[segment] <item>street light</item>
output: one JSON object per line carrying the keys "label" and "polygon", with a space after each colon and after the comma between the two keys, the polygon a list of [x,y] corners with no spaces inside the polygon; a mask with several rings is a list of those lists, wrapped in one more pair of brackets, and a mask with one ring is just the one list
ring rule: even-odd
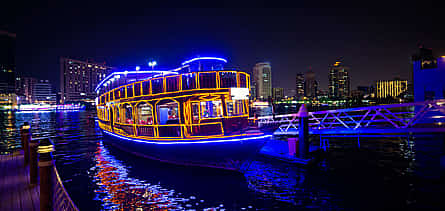
{"label": "street light", "polygon": [[152,66],[152,70],[155,68],[153,67],[157,65],[157,62],[155,61],[151,61],[153,62],[149,62],[148,64],[151,68]]}

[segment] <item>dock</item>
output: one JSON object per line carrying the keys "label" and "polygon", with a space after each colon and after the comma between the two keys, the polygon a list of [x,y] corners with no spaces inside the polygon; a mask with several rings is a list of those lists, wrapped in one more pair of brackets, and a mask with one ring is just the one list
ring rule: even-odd
{"label": "dock", "polygon": [[34,211],[40,210],[39,197],[39,192],[40,188],[39,185],[31,185],[29,178],[29,169],[24,163],[24,158],[23,151],[19,151],[13,154],[5,155],[0,155],[0,211],[20,210],[24,210],[29,211],[36,210]]}

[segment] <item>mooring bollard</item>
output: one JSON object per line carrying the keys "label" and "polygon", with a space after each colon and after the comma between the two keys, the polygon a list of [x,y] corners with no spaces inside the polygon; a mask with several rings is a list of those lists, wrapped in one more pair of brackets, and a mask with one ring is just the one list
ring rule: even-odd
{"label": "mooring bollard", "polygon": [[29,173],[30,179],[30,183],[33,184],[37,184],[39,175],[38,172],[38,160],[37,149],[39,145],[39,140],[37,139],[30,139],[29,146],[29,161],[30,165],[29,167],[30,175]]}
{"label": "mooring bollard", "polygon": [[28,122],[24,122],[24,123],[21,127],[20,133],[21,135],[21,146],[23,150],[24,154],[24,164],[27,165],[29,164],[29,155],[30,157],[29,148],[29,142],[31,137],[30,134],[30,126]]}
{"label": "mooring bollard", "polygon": [[44,138],[40,140],[39,148],[38,146],[39,162],[38,162],[40,177],[40,211],[50,210],[54,209],[53,208],[53,184],[54,162],[52,154],[54,150],[54,146],[50,138]]}
{"label": "mooring bollard", "polygon": [[309,129],[308,125],[309,116],[305,104],[301,104],[299,111],[297,114],[297,116],[299,119],[299,146],[298,156],[301,158],[307,158],[309,151]]}

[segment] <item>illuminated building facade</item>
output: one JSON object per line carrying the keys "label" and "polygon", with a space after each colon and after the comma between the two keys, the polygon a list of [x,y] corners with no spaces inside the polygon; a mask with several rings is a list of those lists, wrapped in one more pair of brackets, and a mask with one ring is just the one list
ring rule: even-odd
{"label": "illuminated building facade", "polygon": [[387,97],[394,98],[398,98],[402,97],[400,95],[405,93],[407,90],[407,80],[399,80],[395,79],[397,80],[381,80],[376,82],[376,97],[379,98],[389,98]]}
{"label": "illuminated building facade", "polygon": [[441,99],[445,98],[445,55],[438,58],[434,57],[431,49],[420,47],[418,53],[412,56],[413,72],[414,98],[414,101],[421,101],[430,100]]}
{"label": "illuminated building facade", "polygon": [[87,101],[94,102],[96,95],[94,91],[99,82],[105,78],[112,71],[112,67],[105,66],[105,63],[101,64],[82,61],[65,58],[62,57],[60,60],[60,79],[61,99],[61,103],[68,101]]}
{"label": "illuminated building facade", "polygon": [[53,91],[53,90],[52,86],[48,80],[40,80],[34,85],[33,90],[34,103],[45,104],[56,104],[56,95]]}
{"label": "illuminated building facade", "polygon": [[349,97],[350,95],[350,78],[348,74],[349,68],[345,66],[344,65],[340,58],[336,63],[330,66],[329,67],[329,82],[328,86],[329,92],[329,97],[333,99],[345,99]]}
{"label": "illuminated building facade", "polygon": [[0,64],[0,93],[6,94],[15,93],[15,72],[12,70],[14,69],[8,69],[8,67]]}
{"label": "illuminated building facade", "polygon": [[304,91],[305,85],[304,74],[300,73],[298,73],[296,77],[296,98],[299,99],[303,98],[305,93],[305,89]]}
{"label": "illuminated building facade", "polygon": [[318,83],[315,78],[315,73],[311,70],[309,70],[309,71],[305,73],[305,84],[304,93],[306,97],[311,98],[315,98],[317,97],[318,89]]}
{"label": "illuminated building facade", "polygon": [[273,88],[273,96],[274,100],[279,100],[284,98],[284,88],[283,88],[275,87],[277,88]]}
{"label": "illuminated building facade", "polygon": [[267,100],[271,98],[272,98],[272,82],[271,67],[270,63],[266,62],[262,62],[256,64],[253,69],[253,81],[255,89],[256,97],[257,99],[262,100]]}

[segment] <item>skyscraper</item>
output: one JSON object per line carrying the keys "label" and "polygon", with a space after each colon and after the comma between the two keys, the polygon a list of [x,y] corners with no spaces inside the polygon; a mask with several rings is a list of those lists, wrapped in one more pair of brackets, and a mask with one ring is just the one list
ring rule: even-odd
{"label": "skyscraper", "polygon": [[311,70],[309,70],[309,71],[305,73],[305,84],[304,93],[306,97],[311,98],[315,98],[317,97],[318,89],[318,83],[315,78],[315,73]]}
{"label": "skyscraper", "polygon": [[27,103],[34,103],[35,99],[33,91],[37,82],[37,79],[32,77],[21,77],[20,79],[21,83],[20,81],[22,87],[20,88],[22,93],[25,98],[26,99],[22,99],[22,102]]}
{"label": "skyscraper", "polygon": [[60,76],[61,102],[63,103],[67,101],[85,101],[94,102],[96,95],[94,91],[99,82],[107,76],[111,72],[112,68],[105,66],[105,63],[101,64],[89,62],[80,61],[67,58],[60,58]]}
{"label": "skyscraper", "polygon": [[55,104],[56,102],[56,95],[53,91],[53,90],[52,86],[48,80],[40,80],[34,85],[33,89],[34,103],[38,103]]}
{"label": "skyscraper", "polygon": [[279,100],[284,98],[284,88],[276,87],[277,88],[273,88],[273,96],[274,100]]}
{"label": "skyscraper", "polygon": [[304,78],[304,74],[300,73],[298,73],[296,77],[296,99],[300,99],[304,97],[305,92],[304,87],[305,89],[304,80],[305,82]]}
{"label": "skyscraper", "polygon": [[329,66],[329,83],[328,87],[329,91],[329,97],[335,99],[344,99],[349,97],[350,95],[350,79],[348,74],[349,68],[345,66],[344,65],[342,59],[340,58],[341,59],[337,60],[335,64]]}
{"label": "skyscraper", "polygon": [[253,81],[255,89],[256,97],[257,99],[264,100],[268,100],[273,97],[272,96],[272,84],[271,67],[270,63],[266,62],[260,62],[262,63],[257,63],[253,68],[253,76],[254,80]]}
{"label": "skyscraper", "polygon": [[0,55],[0,93],[6,94],[10,94],[15,93],[15,48],[16,42],[15,37],[16,35],[12,33],[7,32],[0,34],[0,50],[1,48]]}
{"label": "skyscraper", "polygon": [[445,98],[445,55],[438,58],[435,58],[431,49],[427,49],[420,46],[418,52],[412,57],[413,73],[414,97],[414,101],[421,101],[430,100],[441,99]]}

